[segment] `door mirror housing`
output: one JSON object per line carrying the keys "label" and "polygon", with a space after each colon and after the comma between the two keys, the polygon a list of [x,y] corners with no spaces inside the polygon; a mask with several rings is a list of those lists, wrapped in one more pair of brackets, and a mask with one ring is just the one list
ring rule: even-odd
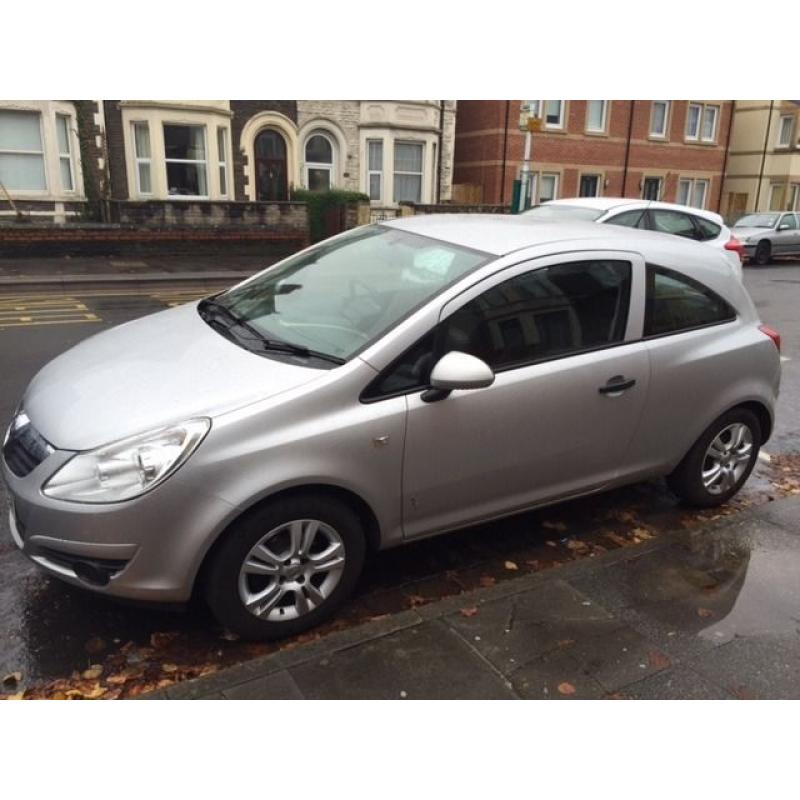
{"label": "door mirror housing", "polygon": [[494,381],[495,377],[493,371],[484,361],[466,353],[458,351],[450,351],[439,359],[433,368],[430,378],[430,389],[423,393],[422,398],[426,403],[445,398],[454,390],[468,390],[489,387]]}
{"label": "door mirror housing", "polygon": [[778,227],[778,231],[780,231],[789,230],[791,226],[787,223],[781,223]]}

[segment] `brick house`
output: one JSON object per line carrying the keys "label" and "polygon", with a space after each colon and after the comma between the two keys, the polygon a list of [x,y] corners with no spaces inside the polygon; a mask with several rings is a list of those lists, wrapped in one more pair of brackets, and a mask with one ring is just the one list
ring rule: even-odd
{"label": "brick house", "polygon": [[715,100],[609,101],[564,100],[550,101],[459,101],[456,128],[453,198],[470,197],[474,203],[507,204],[511,202],[513,182],[518,177],[523,158],[524,134],[518,127],[523,103],[529,103],[543,122],[543,131],[533,134],[532,168],[536,175],[536,202],[562,197],[607,195],[656,199],[718,210],[730,128],[732,101]]}
{"label": "brick house", "polygon": [[731,220],[747,212],[773,210],[800,211],[800,100],[772,100],[742,101],[736,100],[728,163],[725,177],[723,210]]}

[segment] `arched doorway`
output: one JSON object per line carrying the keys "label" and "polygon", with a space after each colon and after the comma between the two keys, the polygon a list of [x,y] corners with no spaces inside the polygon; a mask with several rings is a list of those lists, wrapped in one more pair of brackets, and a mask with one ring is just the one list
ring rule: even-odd
{"label": "arched doorway", "polygon": [[265,129],[255,139],[254,148],[256,199],[260,201],[282,201],[288,199],[287,161],[287,153],[286,142],[279,132],[271,129]]}

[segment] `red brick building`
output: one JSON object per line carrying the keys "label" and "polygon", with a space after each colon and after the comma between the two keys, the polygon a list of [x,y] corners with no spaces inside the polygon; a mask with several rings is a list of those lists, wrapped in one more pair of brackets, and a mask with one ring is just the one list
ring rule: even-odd
{"label": "red brick building", "polygon": [[490,100],[458,102],[454,164],[454,200],[509,205],[522,162],[525,135],[519,128],[522,103],[532,103],[535,115],[542,117],[542,131],[533,134],[532,170],[537,174],[536,201],[584,195],[645,197],[718,210],[727,153],[733,102],[720,100],[551,101]]}

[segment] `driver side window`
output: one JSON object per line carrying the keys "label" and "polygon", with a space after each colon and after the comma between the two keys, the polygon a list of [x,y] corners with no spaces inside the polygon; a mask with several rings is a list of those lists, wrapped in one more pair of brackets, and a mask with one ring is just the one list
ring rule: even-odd
{"label": "driver side window", "polygon": [[483,360],[494,370],[519,366],[599,348],[623,341],[627,320],[631,282],[631,264],[623,261],[597,260],[570,263],[539,268],[517,276],[491,288],[461,308],[443,322],[437,350],[443,354],[451,350],[466,352]]}

